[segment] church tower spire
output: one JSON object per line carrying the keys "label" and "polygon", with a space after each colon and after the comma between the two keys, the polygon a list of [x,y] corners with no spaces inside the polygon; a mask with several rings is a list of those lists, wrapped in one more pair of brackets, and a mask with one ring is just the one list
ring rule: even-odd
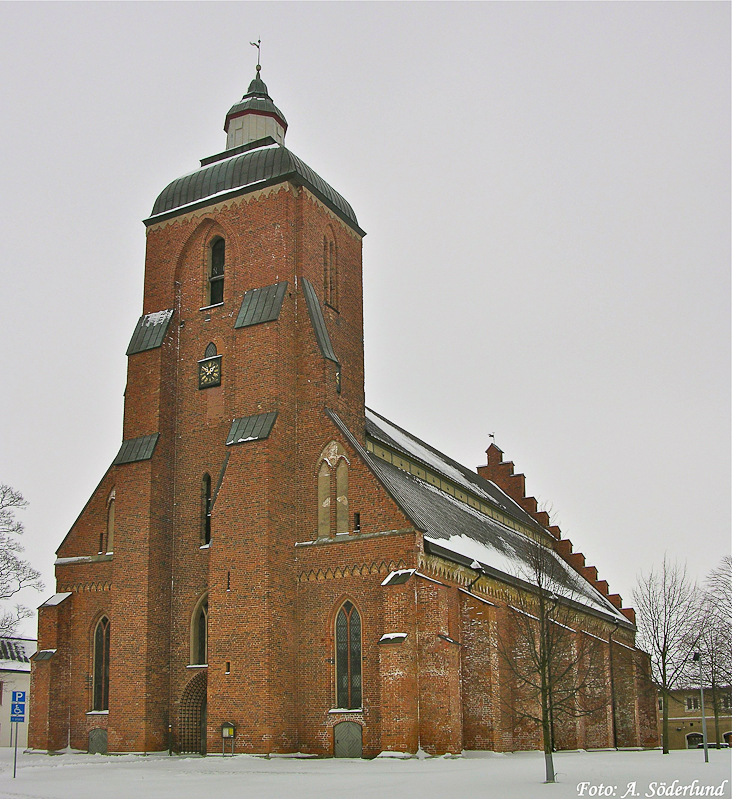
{"label": "church tower spire", "polygon": [[287,122],[283,114],[273,103],[266,85],[261,78],[261,66],[257,64],[255,77],[251,82],[247,92],[240,102],[236,103],[227,113],[224,128],[227,134],[226,150],[256,141],[269,136],[280,144],[284,144],[284,139],[287,128]]}

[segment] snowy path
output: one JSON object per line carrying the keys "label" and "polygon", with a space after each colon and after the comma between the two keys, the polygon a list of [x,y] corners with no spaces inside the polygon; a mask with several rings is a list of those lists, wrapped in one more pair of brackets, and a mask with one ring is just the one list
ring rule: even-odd
{"label": "snowy path", "polygon": [[[222,757],[112,756],[108,757],[71,754],[55,756],[19,754],[17,779],[12,779],[12,751],[4,748],[0,752],[0,798],[5,799],[194,799],[223,796],[229,799],[326,799],[345,796],[352,799],[442,799],[449,796],[464,799],[566,799],[579,796],[597,796],[600,784],[615,786],[614,797],[656,797],[661,783],[669,785],[677,779],[676,788],[697,784],[717,787],[726,779],[721,796],[730,797],[731,750],[710,751],[710,764],[704,764],[702,751],[678,751],[664,757],[659,751],[633,752],[565,752],[554,756],[560,784],[543,785],[543,757],[539,752],[509,754],[469,753],[462,758],[352,760],[276,758],[269,760],[248,756]],[[583,795],[578,785],[587,781]],[[635,792],[627,786],[635,781]]]}

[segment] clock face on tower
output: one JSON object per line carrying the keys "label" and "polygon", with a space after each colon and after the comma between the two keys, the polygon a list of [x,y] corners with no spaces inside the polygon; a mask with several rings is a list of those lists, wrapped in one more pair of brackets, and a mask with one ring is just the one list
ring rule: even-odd
{"label": "clock face on tower", "polygon": [[221,385],[221,356],[216,357],[204,359],[198,362],[198,371],[199,389],[204,389]]}

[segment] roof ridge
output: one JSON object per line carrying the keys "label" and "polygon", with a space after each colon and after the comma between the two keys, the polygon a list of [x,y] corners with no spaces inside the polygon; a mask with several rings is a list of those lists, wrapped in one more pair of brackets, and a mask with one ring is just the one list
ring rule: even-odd
{"label": "roof ridge", "polygon": [[[367,406],[366,410],[398,430],[435,455],[441,458],[450,466],[456,469],[478,489],[485,490],[484,486],[488,485],[498,492],[510,504],[511,510],[517,513],[520,521],[532,527],[541,527],[538,522],[531,517],[511,496],[495,483],[482,476],[434,447]],[[404,449],[398,442],[394,442],[397,448],[409,457],[415,458],[421,462],[427,467],[432,469],[436,469],[417,455]],[[445,474],[444,477],[455,482],[449,475]],[[388,432],[384,431],[388,437]],[[486,492],[490,497],[490,492]]]}

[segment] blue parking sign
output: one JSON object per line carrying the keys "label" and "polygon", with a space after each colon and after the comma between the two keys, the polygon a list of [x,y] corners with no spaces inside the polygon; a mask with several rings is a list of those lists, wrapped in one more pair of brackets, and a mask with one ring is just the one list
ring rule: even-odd
{"label": "blue parking sign", "polygon": [[10,720],[12,722],[25,722],[25,707],[26,691],[12,691],[11,715]]}

